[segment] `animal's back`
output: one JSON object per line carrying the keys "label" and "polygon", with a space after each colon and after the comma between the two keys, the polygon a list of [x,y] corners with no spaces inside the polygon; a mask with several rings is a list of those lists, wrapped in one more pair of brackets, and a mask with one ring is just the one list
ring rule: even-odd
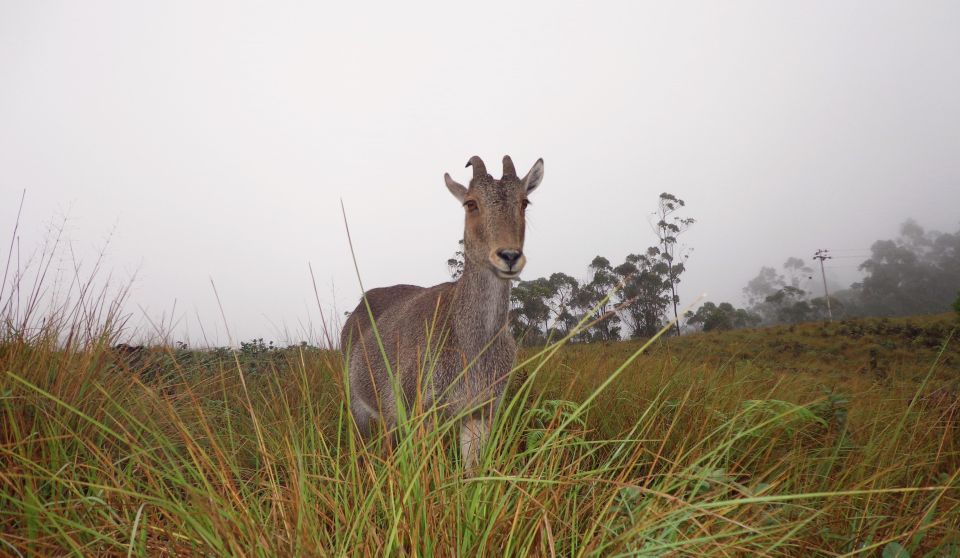
{"label": "animal's back", "polygon": [[[390,308],[408,299],[417,293],[424,291],[423,287],[402,284],[389,287],[371,289],[365,293],[365,298],[370,307],[370,312],[376,321]],[[357,343],[371,330],[369,316],[365,302],[362,297],[358,305],[350,315],[344,324],[341,336],[341,350],[345,353],[349,347]]]}

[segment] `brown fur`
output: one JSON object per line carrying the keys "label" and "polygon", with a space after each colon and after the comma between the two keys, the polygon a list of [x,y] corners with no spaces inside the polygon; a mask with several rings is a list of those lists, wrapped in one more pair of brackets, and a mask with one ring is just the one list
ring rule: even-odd
{"label": "brown fur", "polygon": [[473,464],[486,435],[486,424],[502,394],[515,361],[516,345],[508,330],[510,280],[517,276],[525,263],[522,251],[524,238],[526,197],[541,181],[544,167],[540,159],[523,180],[517,177],[509,157],[504,157],[504,176],[498,181],[487,175],[482,161],[476,156],[468,164],[474,166],[474,176],[467,189],[446,176],[447,187],[465,207],[465,262],[463,275],[457,281],[424,288],[405,284],[369,290],[344,325],[340,344],[349,364],[351,411],[363,436],[369,436],[372,424],[381,419],[389,429],[396,425],[397,417],[393,384],[367,313],[372,314],[390,369],[396,375],[405,409],[419,402],[424,408],[436,404],[447,418],[467,413],[461,433],[465,462]]}

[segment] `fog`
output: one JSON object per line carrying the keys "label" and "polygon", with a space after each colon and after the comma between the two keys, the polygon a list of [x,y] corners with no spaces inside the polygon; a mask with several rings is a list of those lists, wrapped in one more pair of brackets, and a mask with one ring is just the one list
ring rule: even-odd
{"label": "fog", "polygon": [[73,276],[74,257],[87,271],[102,252],[102,267],[114,285],[131,284],[128,307],[139,336],[163,328],[192,343],[224,344],[254,337],[291,341],[317,337],[319,315],[308,265],[312,266],[321,308],[338,316],[355,305],[360,293],[340,208],[344,206],[364,287],[404,283],[427,285],[448,280],[446,264],[462,234],[463,211],[443,186],[443,172],[467,182],[466,159],[479,154],[497,176],[502,155],[509,153],[522,173],[543,156],[546,175],[529,214],[524,279],[561,271],[580,278],[598,253],[615,262],[656,242],[649,221],[664,190],[686,200],[685,215],[698,221],[681,239],[692,250],[680,288],[682,306],[706,292],[708,300],[741,302],[741,290],[763,265],[779,266],[790,256],[810,259],[817,248],[835,250],[826,272],[835,285],[848,285],[874,240],[896,237],[901,222],[911,217],[928,229],[955,230],[960,222],[960,41],[958,2],[508,3],[456,6],[445,3],[363,5],[279,3],[0,2],[0,266],[7,260],[22,191],[27,191],[11,265],[25,267],[55,226],[63,223],[66,249],[56,265],[63,281]]}

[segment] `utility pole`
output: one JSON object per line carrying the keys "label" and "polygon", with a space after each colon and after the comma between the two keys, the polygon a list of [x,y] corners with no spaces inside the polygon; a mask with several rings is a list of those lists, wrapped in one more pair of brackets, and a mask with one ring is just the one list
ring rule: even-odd
{"label": "utility pole", "polygon": [[824,261],[827,259],[832,259],[832,256],[828,255],[829,250],[823,249],[818,249],[813,258],[820,261],[821,272],[823,280],[824,290],[828,313],[829,321],[833,320],[832,312],[828,290],[825,276],[824,265]]}

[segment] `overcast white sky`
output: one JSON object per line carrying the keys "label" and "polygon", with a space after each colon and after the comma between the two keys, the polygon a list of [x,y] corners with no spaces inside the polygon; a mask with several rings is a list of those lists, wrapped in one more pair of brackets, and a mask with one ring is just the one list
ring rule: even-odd
{"label": "overcast white sky", "polygon": [[[705,291],[713,301],[741,302],[741,288],[765,264],[779,265],[791,254],[807,259],[819,247],[864,254],[874,239],[893,237],[904,218],[914,217],[927,227],[955,231],[960,221],[960,2],[682,2],[394,3],[66,2],[0,0],[0,256],[4,262],[21,190],[27,189],[20,244],[21,259],[41,244],[48,224],[67,215],[66,237],[87,263],[106,245],[105,266],[118,281],[135,276],[129,307],[137,319],[174,314],[178,336],[199,339],[201,321],[210,343],[228,342],[209,280],[215,280],[233,338],[296,338],[317,314],[307,264],[313,263],[322,304],[352,310],[359,293],[339,209],[345,203],[365,287],[446,281],[446,262],[462,233],[462,210],[442,184],[445,171],[466,182],[465,161],[478,153],[498,176],[502,154],[511,154],[522,172],[542,156],[547,170],[531,210],[525,279],[560,271],[583,278],[587,263],[599,253],[616,262],[654,242],[646,220],[662,190],[682,197],[697,224],[684,238],[694,249],[681,293],[686,302]],[[846,284],[860,259],[830,261],[834,280]]]}

